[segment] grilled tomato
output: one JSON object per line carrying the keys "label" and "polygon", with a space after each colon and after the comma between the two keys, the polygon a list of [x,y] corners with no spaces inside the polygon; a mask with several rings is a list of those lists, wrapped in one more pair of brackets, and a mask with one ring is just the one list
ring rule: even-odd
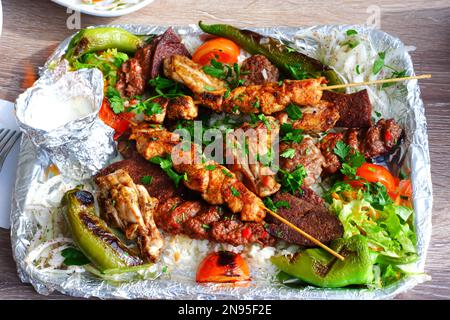
{"label": "grilled tomato", "polygon": [[220,62],[230,64],[236,63],[238,61],[238,57],[240,53],[240,49],[233,41],[223,38],[216,38],[211,40],[207,41],[197,48],[192,57],[193,61],[202,65],[208,65],[213,58]]}
{"label": "grilled tomato", "polygon": [[238,254],[228,251],[220,251],[211,253],[202,261],[197,272],[196,281],[200,283],[210,282],[223,283],[243,281],[247,281],[250,280],[249,269],[247,264],[240,254]]}

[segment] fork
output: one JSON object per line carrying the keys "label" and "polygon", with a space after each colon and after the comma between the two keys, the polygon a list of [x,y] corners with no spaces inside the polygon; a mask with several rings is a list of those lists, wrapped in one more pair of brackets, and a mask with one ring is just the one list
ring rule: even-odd
{"label": "fork", "polygon": [[15,130],[7,129],[0,129],[0,172],[1,170],[4,162],[8,154],[15,143],[19,137],[20,137],[21,133]]}

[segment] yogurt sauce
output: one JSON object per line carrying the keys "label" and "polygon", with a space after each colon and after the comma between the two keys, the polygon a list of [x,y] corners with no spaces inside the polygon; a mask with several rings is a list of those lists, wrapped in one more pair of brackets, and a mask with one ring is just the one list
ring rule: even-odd
{"label": "yogurt sauce", "polygon": [[66,124],[67,123],[84,117],[95,111],[94,101],[85,96],[77,96],[64,98],[54,95],[36,95],[30,102],[30,106],[25,114],[24,122],[31,127],[47,131],[50,131]]}

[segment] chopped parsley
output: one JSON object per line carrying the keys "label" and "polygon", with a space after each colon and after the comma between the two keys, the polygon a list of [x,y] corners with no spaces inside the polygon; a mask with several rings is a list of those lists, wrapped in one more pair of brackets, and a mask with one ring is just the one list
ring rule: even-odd
{"label": "chopped parsley", "polygon": [[352,178],[356,176],[356,170],[365,162],[365,158],[363,154],[353,148],[342,141],[338,141],[334,147],[333,151],[340,159],[342,163],[341,173],[348,177]]}
{"label": "chopped parsley", "polygon": [[290,172],[280,169],[279,172],[281,180],[281,183],[283,191],[290,192],[288,193],[294,194],[297,192],[302,192],[301,187],[303,183],[303,179],[307,176],[306,168],[302,165],[298,165],[292,172]]}
{"label": "chopped parsley", "polygon": [[386,51],[382,52],[380,52],[379,51],[378,56],[373,65],[372,72],[375,75],[379,73],[382,69],[384,67],[385,61],[385,57]]}
{"label": "chopped parsley", "polygon": [[346,31],[346,35],[349,36],[358,34],[358,33],[357,31],[353,29],[350,29]]}
{"label": "chopped parsley", "polygon": [[288,208],[289,210],[290,206],[289,203],[286,201],[279,201],[273,202],[273,201],[270,197],[266,197],[263,201],[266,207],[271,210],[275,212],[277,212],[277,209],[280,208]]}
{"label": "chopped parsley", "polygon": [[61,254],[64,259],[63,263],[67,266],[78,265],[76,266],[85,265],[91,262],[90,261],[80,250],[79,250],[72,247],[64,248],[61,252]]}
{"label": "chopped parsley", "polygon": [[207,165],[206,167],[205,165],[205,170],[212,171],[216,169],[216,165]]}
{"label": "chopped parsley", "polygon": [[359,76],[361,74],[360,69],[360,65],[358,65],[360,64],[356,65],[356,72]]}
{"label": "chopped parsley", "polygon": [[153,179],[153,177],[149,175],[146,175],[142,176],[140,180],[143,185],[147,185],[151,184],[151,183]]}
{"label": "chopped parsley", "polygon": [[[407,72],[406,70],[396,71],[394,70],[392,73],[390,78],[387,79],[392,79],[405,77],[407,76]],[[391,82],[393,83],[386,83],[382,84],[382,88],[390,87],[391,86],[395,85],[395,83]]]}
{"label": "chopped parsley", "polygon": [[291,120],[298,120],[302,118],[302,112],[300,108],[300,107],[291,103],[286,108],[286,112],[288,116]]}
{"label": "chopped parsley", "polygon": [[239,191],[235,188],[232,186],[231,185],[230,189],[233,196],[238,197],[241,195]]}
{"label": "chopped parsley", "polygon": [[230,178],[233,178],[234,177],[229,171],[224,168],[221,169],[223,170],[221,170],[224,175]]}
{"label": "chopped parsley", "polygon": [[284,152],[280,154],[281,157],[286,158],[292,159],[295,155],[296,152],[295,149],[291,148],[289,148],[284,151]]}
{"label": "chopped parsley", "polygon": [[290,141],[294,142],[299,143],[303,140],[302,130],[300,129],[293,129],[293,128],[292,124],[285,123],[281,125],[280,129],[280,133],[281,141]]}
{"label": "chopped parsley", "polygon": [[174,183],[176,187],[178,187],[181,180],[186,180],[187,182],[188,178],[186,173],[182,174],[179,174],[173,170],[173,164],[171,160],[171,159],[158,156],[157,156],[150,159],[150,163],[158,164],[163,171],[171,178]]}

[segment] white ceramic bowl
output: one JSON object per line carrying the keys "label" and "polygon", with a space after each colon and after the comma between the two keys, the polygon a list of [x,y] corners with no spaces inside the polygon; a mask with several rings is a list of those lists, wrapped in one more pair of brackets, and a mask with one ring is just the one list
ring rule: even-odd
{"label": "white ceramic bowl", "polygon": [[81,3],[81,0],[51,0],[58,4],[80,12],[85,14],[97,16],[102,17],[115,17],[125,15],[136,11],[153,2],[155,0],[142,0],[138,3],[122,9],[116,10],[102,10],[101,7],[92,5],[84,4]]}

